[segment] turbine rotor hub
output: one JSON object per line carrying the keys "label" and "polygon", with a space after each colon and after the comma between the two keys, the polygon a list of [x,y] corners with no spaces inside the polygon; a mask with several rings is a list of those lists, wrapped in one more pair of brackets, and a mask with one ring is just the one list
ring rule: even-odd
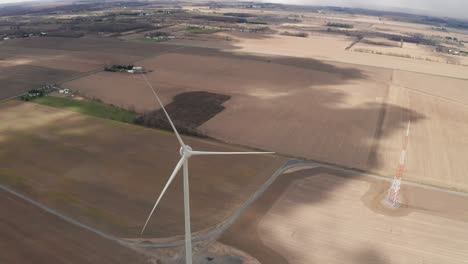
{"label": "turbine rotor hub", "polygon": [[189,156],[191,156],[192,148],[190,146],[186,145],[181,147],[179,152],[181,156],[191,157]]}

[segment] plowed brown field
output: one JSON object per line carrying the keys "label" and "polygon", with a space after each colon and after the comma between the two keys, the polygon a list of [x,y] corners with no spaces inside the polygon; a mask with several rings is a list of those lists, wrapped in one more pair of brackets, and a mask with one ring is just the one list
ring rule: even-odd
{"label": "plowed brown field", "polygon": [[[179,158],[179,147],[173,134],[166,132],[95,118],[31,103],[13,101],[0,105],[0,183],[6,185],[79,221],[117,236],[138,237],[147,216]],[[190,171],[192,210],[192,227],[194,232],[206,229],[218,224],[227,218],[253,194],[283,163],[283,159],[272,156],[244,156],[193,157],[190,161]],[[150,237],[169,237],[183,234],[183,210],[182,177],[178,177],[169,189],[153,217],[145,236]],[[239,148],[187,137],[184,141],[199,150],[228,151],[243,150]]]}
{"label": "plowed brown field", "polygon": [[0,43],[0,100],[12,97],[43,85],[64,81],[87,72],[95,70],[111,64],[127,64],[172,48],[168,44],[164,46],[120,41],[114,39],[93,37],[86,37],[77,39],[65,38],[58,38],[34,37],[23,39],[14,39]]}
{"label": "plowed brown field", "polygon": [[150,263],[147,258],[135,252],[120,245],[116,242],[105,239],[95,234],[66,222],[4,191],[0,191],[0,205],[2,209],[0,216],[0,246],[2,250],[0,256],[0,263],[22,263],[55,264],[69,263],[84,264],[93,264],[97,263],[108,264],[123,264],[132,263],[137,264]]}

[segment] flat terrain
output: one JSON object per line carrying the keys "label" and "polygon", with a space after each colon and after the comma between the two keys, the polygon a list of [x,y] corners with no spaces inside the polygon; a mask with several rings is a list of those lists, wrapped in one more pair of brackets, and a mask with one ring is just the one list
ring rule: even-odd
{"label": "flat terrain", "polygon": [[[173,134],[165,132],[83,115],[36,104],[16,101],[0,104],[0,159],[2,163],[0,171],[0,183],[8,186],[79,221],[114,235],[128,237],[138,237],[147,216],[179,158],[179,147]],[[232,214],[267,179],[283,164],[283,159],[271,156],[224,156],[205,158],[195,157],[191,159],[190,168],[191,172],[192,226],[194,233],[220,223]],[[182,178],[178,176],[162,201],[159,209],[154,215],[145,236],[153,238],[168,237],[183,234],[183,211]],[[185,141],[197,150],[231,151],[242,149],[186,137]]]}
{"label": "flat terrain", "polygon": [[[467,66],[447,64],[447,60],[466,64],[466,58],[459,56],[444,56],[433,53],[429,53],[424,47],[420,47],[403,51],[399,49],[397,51],[391,50],[386,52],[402,53],[403,54],[412,56],[415,58],[407,58],[357,52],[345,49],[356,39],[345,36],[336,36],[325,34],[312,34],[306,38],[278,35],[273,35],[226,33],[219,33],[228,36],[233,40],[229,41],[221,40],[212,38],[208,40],[197,40],[177,39],[168,43],[176,45],[204,47],[210,47],[220,49],[224,51],[240,54],[262,54],[265,56],[288,56],[302,58],[309,58],[378,67],[401,70],[459,78],[467,78],[466,75]],[[425,61],[426,57],[434,59],[432,61]],[[378,51],[382,47],[372,48]],[[419,57],[423,59],[415,59]]]}
{"label": "flat terrain", "polygon": [[[57,83],[76,92],[81,101],[50,97],[39,98],[33,103],[14,101],[0,103],[0,185],[7,186],[77,221],[140,246],[181,239],[184,231],[181,175],[175,180],[152,219],[144,237],[138,235],[148,214],[179,158],[179,147],[173,133],[134,125],[133,121],[149,126],[167,129],[168,124],[144,78],[152,83],[178,127],[186,133],[207,135],[217,140],[183,137],[193,148],[203,150],[238,151],[254,148],[274,151],[281,155],[249,156],[195,157],[190,162],[192,231],[196,233],[217,226],[239,209],[287,160],[283,156],[332,164],[329,168],[345,167],[355,169],[353,174],[322,168],[294,170],[282,175],[212,245],[197,244],[198,261],[205,263],[220,262],[239,263],[241,258],[268,264],[361,263],[468,263],[468,197],[414,184],[402,186],[402,207],[392,210],[381,205],[391,183],[382,179],[367,177],[356,172],[362,170],[390,178],[394,176],[404,141],[407,124],[411,123],[403,180],[468,192],[468,56],[468,23],[449,19],[366,10],[260,4],[255,8],[244,3],[155,3],[134,1],[122,10],[121,3],[74,4],[25,16],[13,7],[13,16],[0,19],[0,101],[46,84]],[[146,261],[142,257],[67,224],[0,191],[0,206],[5,209],[0,218],[0,247],[8,252],[0,257],[0,263],[49,262],[96,263]],[[111,64],[134,64],[148,71],[145,75],[101,71]],[[54,36],[84,36],[77,39]]]}
{"label": "flat terrain", "polygon": [[[468,165],[466,157],[468,150],[468,99],[468,81],[405,72],[395,71],[394,78],[394,83],[391,87],[388,98],[388,103],[400,106],[400,108],[387,109],[382,129],[384,131],[398,123],[406,122],[414,119],[411,112],[398,110],[405,109],[418,112],[425,117],[417,122],[413,122],[410,132],[406,167],[405,178],[412,181],[429,183],[434,185],[463,190],[468,190]],[[405,130],[403,126],[398,132],[381,139],[378,152],[379,160],[394,160],[394,164],[383,162],[379,170],[388,173],[395,172],[403,142]]]}
{"label": "flat terrain", "polygon": [[[407,57],[416,60],[437,63],[436,65],[449,63],[458,64],[465,66],[468,66],[468,58],[463,56],[455,56],[434,52],[435,47],[410,43],[404,43],[403,47],[400,47],[400,44],[394,42],[392,43],[382,38],[366,38],[365,40],[353,46],[352,51],[368,53],[373,52],[384,56],[384,61],[388,56],[393,57]],[[385,43],[381,45],[376,45],[372,43]],[[387,46],[390,44],[395,46]],[[416,67],[413,71],[417,71]],[[370,43],[366,43],[368,40]]]}
{"label": "flat terrain", "polygon": [[[206,49],[191,48],[160,56],[142,63],[145,68],[153,71],[146,76],[156,88],[166,104],[172,101],[175,95],[190,91],[205,91],[232,96],[223,105],[226,109],[202,125],[198,129],[210,136],[229,142],[272,150],[289,155],[323,160],[348,166],[367,168],[368,161],[382,106],[388,91],[388,83],[391,77],[391,72],[387,70],[346,64],[323,62],[315,60],[290,58],[270,58],[251,56],[238,56]],[[141,76],[103,72],[63,84],[64,86],[88,96],[99,98],[105,102],[142,111],[152,110],[155,106],[150,91]]]}
{"label": "flat terrain", "polygon": [[[407,124],[410,119],[413,125],[410,135],[409,156],[405,176],[408,180],[468,191],[468,182],[465,176],[468,170],[463,153],[468,152],[468,147],[464,136],[468,131],[467,94],[468,80],[342,63],[285,57],[267,57],[248,55],[238,55],[206,49],[186,48],[169,54],[165,54],[141,63],[145,68],[153,70],[146,76],[157,89],[166,104],[174,100],[176,95],[188,92],[203,91],[232,96],[222,104],[226,109],[198,127],[204,134],[224,141],[271,150],[291,156],[323,161],[350,167],[374,171],[389,177],[393,177],[397,166]],[[88,96],[102,99],[106,102],[142,112],[153,110],[155,105],[149,89],[141,76],[103,72],[63,84]]]}
{"label": "flat terrain", "polygon": [[404,206],[397,210],[386,209],[380,203],[390,183],[364,177],[339,174],[323,169],[312,169],[283,175],[274,184],[221,238],[221,242],[238,248],[258,259],[262,263],[287,263],[292,264],[301,263],[465,263],[468,258],[468,220],[466,198],[408,186],[402,188]]}
{"label": "flat terrain", "polygon": [[69,263],[84,264],[93,264],[97,263],[110,264],[120,263],[122,264],[133,263],[137,264],[150,263],[147,258],[131,250],[120,245],[116,242],[105,239],[95,234],[66,222],[4,191],[0,191],[0,205],[2,209],[0,216],[0,247],[2,251],[0,258],[0,263],[22,263],[55,264]]}
{"label": "flat terrain", "polygon": [[36,37],[24,39],[17,39],[0,42],[0,100],[8,98],[25,92],[30,89],[37,88],[43,85],[64,81],[90,71],[102,68],[107,65],[116,64],[126,64],[155,54],[170,49],[170,46],[158,46],[142,43],[131,43],[108,38],[86,37],[77,39],[69,38],[57,38]]}

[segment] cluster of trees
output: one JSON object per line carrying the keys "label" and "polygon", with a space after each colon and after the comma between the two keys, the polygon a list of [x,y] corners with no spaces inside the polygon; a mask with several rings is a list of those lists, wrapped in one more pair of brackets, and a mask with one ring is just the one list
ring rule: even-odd
{"label": "cluster of trees", "polygon": [[145,37],[155,38],[168,37],[169,35],[169,33],[165,32],[151,32],[153,33],[149,33],[145,34]]}
{"label": "cluster of trees", "polygon": [[40,88],[37,88],[29,90],[28,93],[20,97],[21,100],[25,101],[29,101],[35,98],[42,97],[50,93],[58,90],[58,88],[53,85],[47,85]]}
{"label": "cluster of trees", "polygon": [[188,26],[186,29],[187,32],[198,34],[208,34],[215,33],[221,31],[221,29],[217,28],[213,28],[202,26],[203,27],[195,26]]}
{"label": "cluster of trees", "polygon": [[385,38],[392,41],[401,42],[420,44],[427,45],[436,45],[435,41],[429,38],[422,34],[416,34],[418,33],[407,35],[399,35],[387,33],[380,32],[360,31],[355,30],[353,31],[349,30],[330,28],[330,26],[327,30],[328,33],[333,33],[340,34],[348,36],[361,38],[364,37],[380,37]]}
{"label": "cluster of trees", "polygon": [[246,13],[242,13],[228,12],[230,13],[225,13],[222,15],[226,16],[241,17],[246,18],[255,16],[254,14]]}
{"label": "cluster of trees", "polygon": [[430,39],[421,34],[415,34],[407,36],[403,36],[397,35],[386,34],[386,38],[393,41],[402,41],[408,43],[420,44],[427,45],[434,45],[435,43]]}
{"label": "cluster of trees", "polygon": [[197,15],[192,17],[195,19],[201,19],[211,21],[223,22],[228,23],[247,23],[248,21],[247,19],[238,17],[222,16],[203,15]]}
{"label": "cluster of trees", "polygon": [[331,27],[346,28],[354,28],[354,26],[350,24],[341,23],[333,22],[329,22],[325,25]]}
{"label": "cluster of trees", "polygon": [[294,32],[284,31],[286,32],[282,32],[281,35],[291,36],[298,37],[308,37],[308,33],[302,32]]}
{"label": "cluster of trees", "polygon": [[458,38],[454,37],[447,36],[445,37],[447,40],[458,41],[459,41]]}
{"label": "cluster of trees", "polygon": [[448,30],[444,27],[432,27],[433,30],[444,32],[448,32]]}
{"label": "cluster of trees", "polygon": [[139,30],[143,31],[154,30],[155,28],[154,26],[148,23],[137,22],[130,20],[122,20],[120,21],[109,21],[80,25],[76,25],[72,28],[75,30],[83,30],[95,32],[104,32],[117,33],[134,30]]}
{"label": "cluster of trees", "polygon": [[107,67],[106,66],[105,71],[114,72],[124,72],[130,70],[132,70],[134,66],[132,65],[113,65],[109,67]]}

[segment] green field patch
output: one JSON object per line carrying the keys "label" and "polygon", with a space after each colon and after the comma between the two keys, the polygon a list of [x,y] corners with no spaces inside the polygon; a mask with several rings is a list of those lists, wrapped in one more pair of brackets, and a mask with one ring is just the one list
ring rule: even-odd
{"label": "green field patch", "polygon": [[112,120],[128,123],[133,123],[137,116],[137,114],[130,111],[96,101],[92,100],[77,100],[61,97],[47,96],[34,99],[33,102],[44,105],[57,108],[65,109],[70,111],[77,112],[82,114],[89,115]]}

